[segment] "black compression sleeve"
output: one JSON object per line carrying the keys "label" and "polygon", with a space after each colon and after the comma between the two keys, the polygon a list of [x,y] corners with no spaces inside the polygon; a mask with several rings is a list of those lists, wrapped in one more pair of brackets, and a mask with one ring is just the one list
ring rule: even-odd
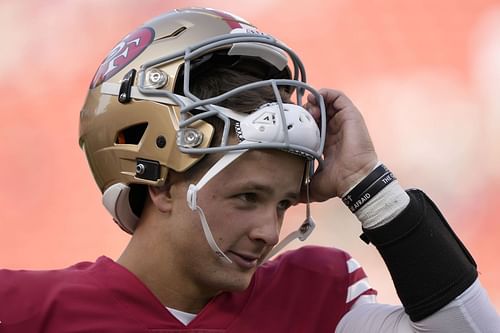
{"label": "black compression sleeve", "polygon": [[476,264],[468,251],[452,230],[434,203],[422,192],[417,189],[408,191],[410,198],[410,203],[401,214],[388,224],[371,230],[364,229],[364,237],[368,238],[377,248],[384,260],[390,272],[400,299],[412,321],[422,320],[450,302],[468,288],[477,278]]}

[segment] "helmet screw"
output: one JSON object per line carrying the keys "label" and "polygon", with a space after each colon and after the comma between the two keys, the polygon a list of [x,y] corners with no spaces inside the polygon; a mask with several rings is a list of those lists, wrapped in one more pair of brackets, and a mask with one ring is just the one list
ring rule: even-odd
{"label": "helmet screw", "polygon": [[151,88],[157,88],[157,89],[162,87],[167,83],[168,79],[167,75],[161,70],[156,68],[152,68],[146,72],[146,77],[147,83],[146,87]]}
{"label": "helmet screw", "polygon": [[202,143],[203,139],[203,133],[202,133],[195,129],[191,128],[188,128],[183,131],[184,144],[189,147],[196,147],[200,145]]}
{"label": "helmet screw", "polygon": [[166,140],[164,136],[158,136],[156,139],[156,143],[157,147],[162,148],[164,148],[166,144]]}
{"label": "helmet screw", "polygon": [[141,164],[137,164],[136,169],[136,174],[140,175],[144,174],[145,170],[145,166],[144,165],[140,163]]}
{"label": "helmet screw", "polygon": [[122,103],[126,102],[127,98],[127,94],[126,93],[122,93],[118,96],[120,97],[118,98],[121,103]]}

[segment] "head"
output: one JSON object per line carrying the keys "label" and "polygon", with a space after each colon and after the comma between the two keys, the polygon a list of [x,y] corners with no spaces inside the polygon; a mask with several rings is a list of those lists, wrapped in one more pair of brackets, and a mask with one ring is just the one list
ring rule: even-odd
{"label": "head", "polygon": [[[272,37],[261,33],[247,22],[230,14],[206,9],[189,9],[167,13],[149,22],[123,39],[104,60],[94,78],[80,116],[80,145],[85,152],[94,177],[103,194],[103,202],[117,224],[128,233],[134,233],[142,216],[156,210],[173,221],[189,220],[198,221],[196,229],[189,223],[180,223],[172,234],[172,242],[182,251],[188,251],[188,242],[195,234],[204,235],[208,241],[199,247],[212,256],[215,265],[221,261],[213,252],[232,263],[236,262],[244,284],[255,265],[276,243],[284,212],[297,198],[306,160],[321,158],[324,139],[311,116],[299,106],[306,90],[322,99],[317,92],[306,84],[303,65],[293,51]],[[256,229],[232,228],[236,221],[253,221]],[[263,205],[251,203],[255,198]],[[268,231],[259,235],[258,229]],[[324,116],[321,125],[324,134]],[[143,211],[145,201],[147,213]]]}

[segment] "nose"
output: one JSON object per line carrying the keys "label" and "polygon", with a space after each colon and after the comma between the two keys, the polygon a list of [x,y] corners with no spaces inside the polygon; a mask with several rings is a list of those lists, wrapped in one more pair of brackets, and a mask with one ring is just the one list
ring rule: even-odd
{"label": "nose", "polygon": [[273,246],[277,244],[279,240],[280,228],[281,224],[280,218],[275,210],[269,209],[268,212],[262,215],[258,216],[255,224],[252,228],[249,234],[249,239],[256,241],[263,241],[266,245]]}

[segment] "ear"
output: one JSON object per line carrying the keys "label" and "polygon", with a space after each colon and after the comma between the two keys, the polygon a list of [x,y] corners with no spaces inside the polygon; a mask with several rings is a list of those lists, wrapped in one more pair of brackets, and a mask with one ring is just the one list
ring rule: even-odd
{"label": "ear", "polygon": [[172,191],[171,193],[172,188],[171,184],[166,183],[165,185],[161,186],[149,186],[148,189],[150,199],[154,206],[162,213],[169,213],[172,209]]}

